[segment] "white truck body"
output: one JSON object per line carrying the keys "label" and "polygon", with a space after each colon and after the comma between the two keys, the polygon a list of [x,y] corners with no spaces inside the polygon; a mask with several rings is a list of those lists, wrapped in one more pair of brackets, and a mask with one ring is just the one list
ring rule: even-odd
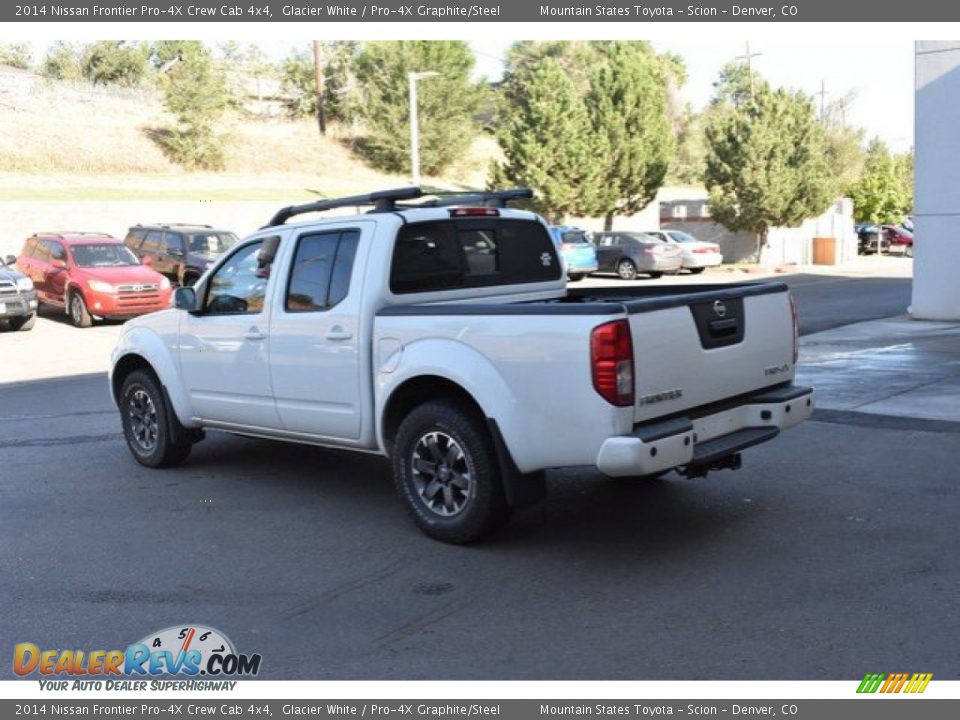
{"label": "white truck body", "polygon": [[[592,466],[611,476],[644,476],[683,466],[696,475],[810,416],[813,390],[792,386],[796,353],[795,320],[787,288],[779,283],[567,291],[563,268],[541,218],[525,211],[500,209],[483,216],[454,217],[453,210],[443,206],[337,217],[265,228],[239,244],[204,275],[196,287],[198,306],[190,311],[173,309],[127,322],[113,355],[110,389],[123,410],[123,383],[133,369],[145,367],[156,375],[180,424],[187,429],[219,429],[241,434],[392,455],[399,424],[419,401],[452,395],[475,408],[489,426],[508,500],[522,497],[522,485],[547,467]],[[395,247],[399,233],[459,223],[457,232],[498,239],[495,253],[503,253],[503,221],[520,221],[509,228],[542,232],[546,245],[536,262],[547,279],[396,293]],[[355,244],[352,266],[342,271],[349,287],[334,306],[307,312],[290,307],[292,267],[302,239],[337,232]],[[217,272],[250,246],[263,247],[265,238],[279,238],[256,312],[204,313],[203,297],[222,284]],[[630,350],[629,363],[617,355],[602,367],[601,354]],[[480,261],[495,263],[492,252],[480,239]],[[611,324],[610,335],[594,336],[598,326]],[[606,381],[606,398],[597,388]]]}

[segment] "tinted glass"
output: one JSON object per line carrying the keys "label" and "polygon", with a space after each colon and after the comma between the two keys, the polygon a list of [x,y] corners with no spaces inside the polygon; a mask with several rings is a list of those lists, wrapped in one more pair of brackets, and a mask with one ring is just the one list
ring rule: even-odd
{"label": "tinted glass", "polygon": [[209,280],[204,311],[209,314],[254,314],[262,311],[270,272],[269,268],[260,268],[257,256],[263,241],[259,241],[244,247],[227,260]]}
{"label": "tinted glass", "polygon": [[163,234],[159,249],[160,253],[182,252],[182,237],[178,234],[168,232]]}
{"label": "tinted glass", "polygon": [[498,271],[498,255],[494,232],[492,228],[488,229],[471,229],[463,230],[458,233],[458,239],[466,260],[466,275],[487,275]]}
{"label": "tinted glass", "polygon": [[291,272],[285,304],[286,311],[313,311],[326,309],[328,292],[340,235],[339,231],[301,236],[299,240],[295,257]]}
{"label": "tinted glass", "polygon": [[675,241],[681,243],[685,243],[698,242],[696,238],[684,232],[678,231],[671,231],[669,234]]}
{"label": "tinted glass", "polygon": [[398,234],[394,250],[391,273],[391,290],[396,293],[405,293],[455,287],[459,285],[462,279],[460,256],[453,223],[448,221],[433,222],[404,225]]}
{"label": "tinted glass", "polygon": [[49,242],[50,248],[50,259],[52,260],[67,261],[67,253],[62,244],[58,242],[51,241]]}
{"label": "tinted glass", "polygon": [[562,242],[569,244],[589,244],[589,241],[584,231],[567,231],[562,234]]}
{"label": "tinted glass", "polygon": [[22,255],[26,257],[30,257],[34,255],[38,244],[38,238],[29,238],[25,243]]}
{"label": "tinted glass", "polygon": [[49,261],[51,252],[51,243],[46,240],[40,240],[37,245],[37,247],[33,255],[34,258],[41,261]]}
{"label": "tinted glass", "polygon": [[354,230],[342,232],[334,265],[330,286],[328,301],[328,307],[333,307],[343,300],[348,295],[353,266],[360,235],[359,231]]}
{"label": "tinted glass", "polygon": [[192,233],[186,236],[188,248],[189,252],[201,254],[218,255],[224,253],[234,245],[238,240],[237,236],[232,233],[218,232],[203,232],[201,233]]}
{"label": "tinted glass", "polygon": [[142,242],[146,232],[142,230],[130,230],[124,240],[125,245],[133,250],[136,250]]}
{"label": "tinted glass", "polygon": [[79,267],[110,267],[139,265],[139,259],[124,245],[117,243],[104,243],[102,244],[91,244],[77,245],[73,247],[73,255],[75,264]]}
{"label": "tinted glass", "polygon": [[154,252],[158,252],[162,239],[162,233],[159,231],[149,231],[141,247],[142,251]]}

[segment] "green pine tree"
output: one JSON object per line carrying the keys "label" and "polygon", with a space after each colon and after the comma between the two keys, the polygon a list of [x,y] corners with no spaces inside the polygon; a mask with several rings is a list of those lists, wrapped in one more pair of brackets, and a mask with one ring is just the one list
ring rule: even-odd
{"label": "green pine tree", "polygon": [[497,136],[505,156],[505,162],[494,166],[490,184],[499,187],[524,186],[536,191],[535,209],[555,222],[562,222],[567,214],[581,214],[585,197],[592,193],[597,183],[595,149],[590,146],[590,120],[585,107],[577,98],[573,81],[555,58],[547,57],[515,71],[507,80],[508,85],[497,129]]}
{"label": "green pine tree", "polygon": [[827,158],[824,130],[815,117],[810,99],[802,94],[781,89],[773,90],[761,79],[736,72],[725,72],[706,126],[707,153],[705,179],[710,195],[711,215],[731,230],[746,230],[756,234],[758,257],[770,228],[798,226],[804,219],[816,216],[825,210],[833,199],[834,184]]}
{"label": "green pine tree", "polygon": [[357,110],[365,132],[356,149],[374,165],[390,172],[410,172],[408,73],[432,71],[439,75],[421,80],[418,85],[421,171],[426,174],[438,174],[468,151],[478,132],[476,118],[485,93],[485,84],[470,80],[475,58],[467,43],[462,41],[412,41],[366,42],[356,59],[354,69],[358,83],[363,91],[363,101]]}
{"label": "green pine tree", "polygon": [[913,154],[893,155],[882,141],[874,139],[869,146],[863,174],[853,186],[850,193],[854,203],[854,217],[857,222],[879,224],[892,224],[900,222],[913,208]]}

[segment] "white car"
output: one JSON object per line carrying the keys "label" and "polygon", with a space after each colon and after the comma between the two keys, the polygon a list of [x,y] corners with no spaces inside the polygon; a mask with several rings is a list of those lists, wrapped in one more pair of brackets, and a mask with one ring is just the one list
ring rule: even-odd
{"label": "white car", "polygon": [[[111,359],[110,386],[130,452],[141,465],[158,468],[182,463],[206,430],[376,453],[391,458],[395,486],[412,519],[428,535],[447,542],[471,542],[503,523],[514,509],[539,499],[545,489],[545,469],[589,465],[610,476],[651,477],[675,468],[692,478],[714,469],[739,467],[741,450],[765,441],[811,416],[814,390],[793,385],[797,349],[796,318],[787,286],[778,282],[672,287],[616,287],[567,290],[563,264],[542,217],[506,207],[508,200],[532,197],[525,190],[424,199],[418,187],[284,208],[263,228],[230,249],[191,287],[177,288],[173,308],[126,322]],[[369,204],[372,212],[286,223],[297,215]]]}
{"label": "white car", "polygon": [[707,267],[719,266],[724,261],[718,244],[699,240],[691,235],[682,231],[674,230],[660,230],[646,233],[664,241],[678,245],[682,251],[682,267],[694,274],[702,273]]}

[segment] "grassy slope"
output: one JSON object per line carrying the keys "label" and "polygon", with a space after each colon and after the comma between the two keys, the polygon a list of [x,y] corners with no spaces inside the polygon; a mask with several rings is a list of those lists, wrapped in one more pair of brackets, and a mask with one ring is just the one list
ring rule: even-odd
{"label": "grassy slope", "polygon": [[[221,129],[228,135],[226,171],[218,173],[188,173],[169,161],[150,137],[150,131],[170,122],[157,98],[151,93],[95,89],[90,87],[38,82],[30,88],[2,88],[0,101],[0,200],[263,200],[295,201],[325,195],[348,194],[407,184],[407,177],[382,173],[365,165],[351,153],[342,131],[336,127],[322,139],[312,121],[252,120],[236,116],[226,118]],[[483,185],[490,160],[498,151],[491,138],[479,139],[459,165],[440,178],[426,178],[424,183],[454,187]]]}

